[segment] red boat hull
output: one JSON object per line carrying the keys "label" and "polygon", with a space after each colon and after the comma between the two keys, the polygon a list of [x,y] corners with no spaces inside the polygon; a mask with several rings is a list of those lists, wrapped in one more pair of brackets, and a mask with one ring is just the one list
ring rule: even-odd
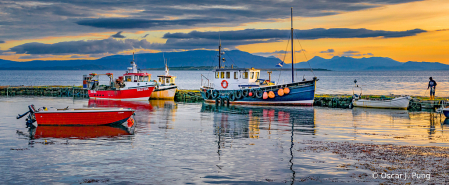
{"label": "red boat hull", "polygon": [[110,99],[131,100],[148,100],[152,93],[154,89],[154,86],[144,87],[132,89],[120,90],[88,90],[89,98],[96,99]]}
{"label": "red boat hull", "polygon": [[38,125],[78,125],[89,126],[102,125],[119,124],[123,123],[129,119],[133,115],[134,111],[128,110],[121,111],[117,111],[87,112],[66,112],[62,111],[52,112],[38,112],[34,113]]}

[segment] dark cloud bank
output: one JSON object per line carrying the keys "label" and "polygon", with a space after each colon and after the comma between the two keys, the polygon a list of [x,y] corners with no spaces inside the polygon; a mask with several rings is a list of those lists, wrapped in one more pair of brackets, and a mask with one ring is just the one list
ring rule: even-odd
{"label": "dark cloud bank", "polygon": [[[116,53],[120,51],[138,48],[162,50],[191,49],[215,49],[218,45],[218,37],[219,33],[222,41],[222,45],[227,48],[234,48],[235,46],[259,43],[264,43],[275,42],[289,39],[290,30],[262,29],[264,30],[248,29],[247,30],[218,32],[201,32],[193,31],[189,33],[167,33],[162,37],[167,39],[166,43],[151,43],[145,40],[127,39],[117,40],[112,38],[101,40],[75,41],[62,42],[53,44],[33,43],[27,43],[10,48],[10,51],[19,54],[53,54],[57,55],[66,54],[88,54],[111,53]],[[356,29],[342,28],[328,29],[318,28],[307,30],[296,30],[296,35],[301,39],[339,38],[358,38],[381,37],[385,38],[413,36],[419,33],[427,32],[424,30],[418,29],[403,31],[388,31],[378,30]],[[123,38],[125,37],[119,32],[111,36],[115,38]],[[322,53],[332,53],[334,49],[330,49]]]}
{"label": "dark cloud bank", "polygon": [[[155,1],[128,0],[124,1],[96,0],[74,0],[70,1],[50,0],[30,0],[26,1],[19,0],[15,1],[0,1],[0,25],[0,40],[32,38],[46,36],[70,35],[103,31],[108,28],[117,31],[127,31],[131,29],[163,30],[168,29],[181,29],[206,26],[233,27],[244,23],[270,21],[277,19],[288,18],[290,14],[290,7],[294,7],[294,16],[311,17],[325,16],[379,7],[392,4],[398,4],[411,2],[420,0],[321,0],[317,1],[303,0],[282,1],[276,0],[267,0],[262,2],[258,0],[229,0],[225,1],[205,0],[191,1],[177,0]],[[115,14],[126,16],[126,18],[105,18],[105,15]]]}

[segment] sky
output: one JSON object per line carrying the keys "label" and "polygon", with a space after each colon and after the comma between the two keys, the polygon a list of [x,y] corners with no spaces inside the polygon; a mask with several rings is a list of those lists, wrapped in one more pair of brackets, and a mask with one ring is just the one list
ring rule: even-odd
{"label": "sky", "polygon": [[225,50],[236,49],[262,56],[275,56],[289,63],[291,59],[290,55],[284,56],[286,52],[291,52],[290,46],[291,8],[293,12],[295,63],[308,60],[316,56],[331,58],[335,56],[344,56],[357,58],[366,57],[388,57],[401,62],[414,61],[438,62],[449,64],[449,8],[449,1],[445,0],[266,0],[237,0],[217,1],[205,0],[193,1],[175,0],[155,1],[133,0],[122,1],[98,0],[73,0],[69,1],[49,0],[30,1],[14,0],[0,0],[0,59],[24,62],[34,60],[58,60],[95,59],[116,54],[147,53],[181,51],[204,49],[217,50],[219,37]]}

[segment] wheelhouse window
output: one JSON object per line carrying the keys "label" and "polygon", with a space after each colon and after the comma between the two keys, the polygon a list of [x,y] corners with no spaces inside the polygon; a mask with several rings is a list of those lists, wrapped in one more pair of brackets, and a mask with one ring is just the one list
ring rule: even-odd
{"label": "wheelhouse window", "polygon": [[132,81],[131,76],[125,76],[125,81],[130,82]]}
{"label": "wheelhouse window", "polygon": [[250,79],[254,79],[254,72],[251,72],[251,74]]}
{"label": "wheelhouse window", "polygon": [[157,81],[162,82],[162,78],[159,77],[159,80]]}
{"label": "wheelhouse window", "polygon": [[225,73],[225,72],[221,72],[220,76],[223,80]]}
{"label": "wheelhouse window", "polygon": [[170,83],[170,79],[167,78],[166,81],[167,85],[168,84]]}
{"label": "wheelhouse window", "polygon": [[238,72],[234,72],[234,79],[238,79]]}
{"label": "wheelhouse window", "polygon": [[256,72],[256,79],[259,79],[259,72]]}
{"label": "wheelhouse window", "polygon": [[248,79],[248,72],[244,72],[243,75],[243,79]]}
{"label": "wheelhouse window", "polygon": [[226,78],[229,79],[230,77],[230,72],[226,72]]}
{"label": "wheelhouse window", "polygon": [[219,72],[215,72],[215,78],[218,79],[219,77]]}

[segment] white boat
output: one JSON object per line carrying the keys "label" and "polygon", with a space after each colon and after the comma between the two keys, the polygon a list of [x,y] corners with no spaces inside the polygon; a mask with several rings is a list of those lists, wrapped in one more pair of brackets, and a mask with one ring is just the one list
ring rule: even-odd
{"label": "white boat", "polygon": [[361,107],[378,108],[397,109],[407,109],[409,102],[411,99],[411,97],[407,96],[403,97],[400,97],[389,100],[378,100],[358,99],[353,99],[353,106],[356,107]]}
{"label": "white boat", "polygon": [[353,90],[353,96],[352,105],[355,107],[379,108],[392,109],[407,109],[408,106],[411,99],[411,98],[412,97],[408,96],[397,97],[393,99],[383,99],[379,100],[375,99],[361,99],[362,92],[362,88],[357,86],[356,84],[355,88],[360,88],[360,93],[359,95],[354,93],[354,87]]}

